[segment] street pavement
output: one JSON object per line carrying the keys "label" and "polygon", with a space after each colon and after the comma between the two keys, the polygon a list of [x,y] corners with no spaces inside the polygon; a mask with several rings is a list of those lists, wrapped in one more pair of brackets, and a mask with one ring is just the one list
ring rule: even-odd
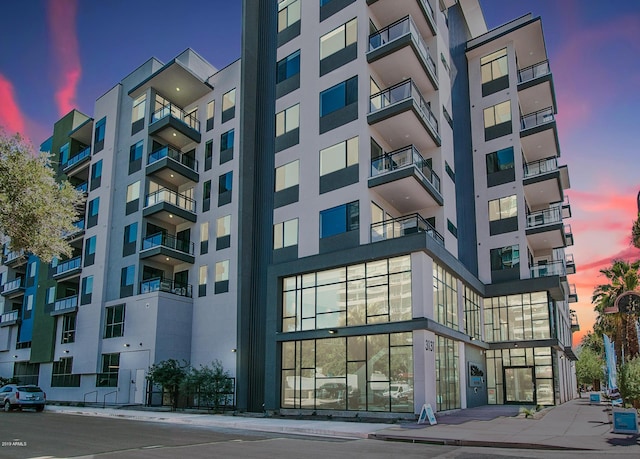
{"label": "street pavement", "polygon": [[526,418],[513,407],[493,406],[475,408],[437,415],[438,425],[431,425],[405,421],[392,424],[350,421],[320,420],[304,420],[276,417],[272,417],[196,414],[192,413],[111,408],[79,407],[48,405],[45,410],[61,413],[90,416],[102,416],[156,422],[287,434],[348,439],[367,438],[382,440],[464,446],[473,446],[523,449],[605,451],[609,454],[640,454],[640,437],[635,435],[611,433],[610,409],[604,404],[591,406],[588,399],[576,399],[561,405],[547,408],[536,414],[534,418]]}

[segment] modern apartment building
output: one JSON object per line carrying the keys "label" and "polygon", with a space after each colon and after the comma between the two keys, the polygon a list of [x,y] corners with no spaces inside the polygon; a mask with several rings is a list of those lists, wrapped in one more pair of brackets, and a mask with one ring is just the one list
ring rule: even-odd
{"label": "modern apartment building", "polygon": [[414,416],[425,403],[440,411],[489,404],[518,403],[556,404],[572,399],[576,388],[570,332],[578,326],[568,304],[578,300],[566,277],[576,271],[574,261],[563,249],[573,243],[565,191],[569,186],[567,167],[559,165],[560,147],[555,123],[556,99],[540,19],[527,15],[488,32],[477,0],[246,0],[243,16],[243,47],[241,59],[218,71],[190,49],[166,64],[152,58],[98,99],[92,117],[73,111],[57,123],[46,146],[59,158],[60,172],[86,193],[86,209],[71,240],[76,256],[47,266],[34,258],[6,252],[0,271],[4,306],[0,329],[0,374],[39,383],[53,400],[145,403],[149,365],[170,358],[187,360],[195,366],[219,359],[236,379],[237,408],[250,411],[277,410],[287,413],[323,410]]}

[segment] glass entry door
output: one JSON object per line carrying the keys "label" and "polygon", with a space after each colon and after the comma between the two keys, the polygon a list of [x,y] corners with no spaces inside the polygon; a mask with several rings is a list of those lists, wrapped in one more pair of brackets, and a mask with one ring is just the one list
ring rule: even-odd
{"label": "glass entry door", "polygon": [[536,404],[535,391],[534,367],[504,367],[504,371],[505,403],[519,403]]}

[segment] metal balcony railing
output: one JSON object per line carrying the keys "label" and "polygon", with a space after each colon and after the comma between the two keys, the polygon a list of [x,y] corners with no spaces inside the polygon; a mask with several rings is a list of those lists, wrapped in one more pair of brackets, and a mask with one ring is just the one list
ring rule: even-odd
{"label": "metal balcony railing", "polygon": [[557,157],[552,157],[528,163],[524,164],[524,178],[528,178],[533,177],[551,172],[558,170],[557,161]]}
{"label": "metal balcony railing", "polygon": [[81,263],[82,257],[78,256],[60,263],[56,266],[56,270],[55,275],[60,275],[73,270],[77,269],[81,267]]}
{"label": "metal balcony railing", "polygon": [[168,146],[165,146],[160,149],[153,152],[148,155],[148,160],[147,165],[150,165],[166,157],[171,159],[179,163],[196,172],[198,171],[198,162],[196,159],[179,152]]}
{"label": "metal balcony railing", "polygon": [[67,170],[77,164],[91,155],[91,147],[87,146],[76,155],[68,159],[68,161],[62,165],[63,170]]}
{"label": "metal balcony railing", "polygon": [[521,117],[521,130],[525,130],[554,121],[554,113],[552,107],[549,107]]}
{"label": "metal balcony railing", "polygon": [[437,75],[437,68],[429,52],[429,48],[420,33],[414,21],[410,16],[406,16],[369,36],[369,51],[372,51],[385,45],[407,34],[411,34],[411,36],[414,40],[416,47],[423,58],[434,75]]}
{"label": "metal balcony railing", "polygon": [[54,311],[63,311],[69,309],[75,309],[78,305],[78,295],[75,295],[64,298],[55,301],[54,306]]}
{"label": "metal balcony railing", "polygon": [[518,70],[518,83],[526,82],[540,77],[551,73],[548,60],[546,60],[541,62],[525,68]]}
{"label": "metal balcony railing", "polygon": [[444,240],[443,236],[439,234],[431,224],[418,214],[409,215],[372,224],[371,227],[371,242],[375,242],[390,239],[401,237],[410,234],[421,232],[427,233],[436,240],[439,244],[444,246]]}
{"label": "metal balcony railing", "polygon": [[194,243],[189,241],[185,241],[178,239],[174,236],[160,232],[146,237],[142,241],[142,251],[158,247],[165,247],[191,255],[194,255]]}
{"label": "metal balcony railing", "polygon": [[2,289],[2,293],[8,293],[23,287],[23,278],[19,277],[15,279],[4,284],[3,283]]}
{"label": "metal balcony railing", "polygon": [[566,276],[566,268],[565,264],[563,260],[558,260],[542,264],[541,263],[535,264],[530,267],[531,278],[537,278],[557,275],[558,276]]}
{"label": "metal balcony railing", "polygon": [[160,189],[146,196],[146,207],[148,207],[162,202],[166,202],[193,213],[196,211],[196,204],[195,200],[171,190],[164,188],[160,188]]}
{"label": "metal balcony railing", "polygon": [[156,278],[149,279],[140,283],[140,294],[149,293],[159,291],[166,292],[186,297],[192,297],[192,284],[184,284],[160,277]]}
{"label": "metal balcony railing", "polygon": [[182,109],[170,103],[162,106],[152,114],[151,123],[162,119],[168,116],[170,116],[182,122],[187,125],[191,128],[199,132],[200,132],[200,123],[196,117],[193,113],[185,113]]}
{"label": "metal balcony railing", "polygon": [[560,206],[554,206],[543,210],[532,212],[527,215],[527,224],[526,228],[532,228],[552,224],[558,223],[562,222],[562,210]]}
{"label": "metal balcony railing", "polygon": [[425,121],[433,128],[436,133],[439,133],[437,120],[431,111],[429,104],[427,103],[415,84],[411,79],[409,79],[386,89],[370,97],[370,108],[369,113],[373,113],[398,103],[412,98],[414,102],[418,107]]}
{"label": "metal balcony railing", "polygon": [[427,162],[413,145],[412,145],[387,153],[380,157],[371,160],[371,177],[385,174],[404,167],[413,166],[419,170],[426,180],[430,182],[439,193],[440,191],[440,178],[431,168]]}

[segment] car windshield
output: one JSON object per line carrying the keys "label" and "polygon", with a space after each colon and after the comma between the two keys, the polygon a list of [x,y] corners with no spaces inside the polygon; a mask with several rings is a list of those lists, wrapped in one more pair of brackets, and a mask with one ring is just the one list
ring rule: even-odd
{"label": "car windshield", "polygon": [[17,389],[22,392],[31,392],[29,393],[38,392],[42,392],[42,391],[39,387],[33,386],[20,386],[22,387],[18,387]]}

